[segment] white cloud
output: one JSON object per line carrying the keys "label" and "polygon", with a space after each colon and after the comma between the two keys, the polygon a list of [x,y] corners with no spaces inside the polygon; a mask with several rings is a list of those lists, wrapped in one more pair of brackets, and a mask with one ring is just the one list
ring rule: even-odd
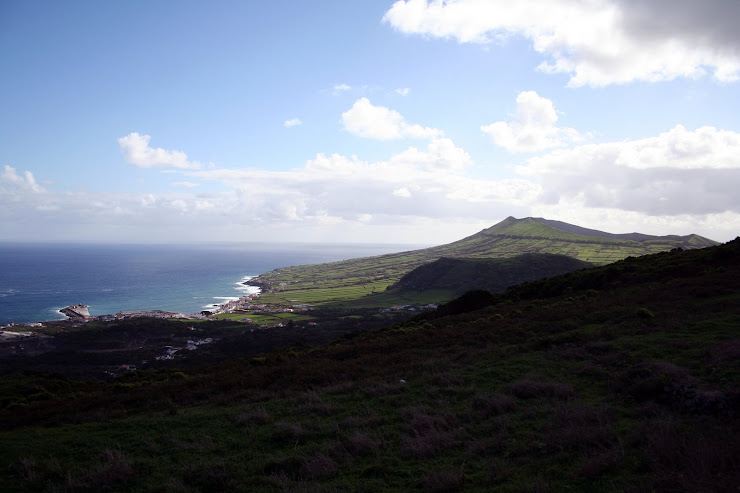
{"label": "white cloud", "polygon": [[669,80],[681,77],[700,77],[710,70],[716,79],[725,82],[737,80],[740,69],[740,31],[735,27],[740,14],[740,3],[735,0],[707,0],[700,2],[693,0],[600,0],[588,2],[577,0],[521,0],[514,2],[495,2],[483,0],[453,0],[428,2],[424,0],[398,0],[384,15],[383,20],[402,32],[457,39],[460,43],[481,43],[504,42],[507,36],[517,35],[530,39],[535,50],[548,58],[538,67],[544,71],[570,74],[570,86],[592,85],[596,86],[640,80],[649,81]]}
{"label": "white cloud", "polygon": [[374,226],[400,224],[446,218],[457,218],[460,224],[487,222],[492,214],[525,214],[526,201],[539,195],[540,186],[524,180],[498,182],[467,177],[461,172],[473,162],[468,154],[448,138],[430,140],[425,149],[409,148],[384,161],[368,162],[353,156],[318,154],[301,168],[278,172],[243,169],[195,171],[185,173],[201,180],[215,180],[233,189],[238,198],[230,211],[242,221],[291,221],[303,224],[354,224],[364,218]]}
{"label": "white cloud", "polygon": [[571,128],[560,128],[555,125],[558,119],[557,114],[552,103],[549,99],[540,96],[534,91],[524,91],[519,93],[516,99],[517,109],[510,122],[500,121],[487,125],[481,126],[481,130],[492,138],[496,144],[512,152],[532,152],[539,151],[554,147],[561,147],[572,141],[578,141],[583,139],[577,131]]}
{"label": "white cloud", "polygon": [[518,168],[519,173],[539,178],[544,190],[541,200],[546,204],[557,204],[563,201],[576,201],[586,207],[628,211],[657,216],[666,216],[715,214],[728,212],[740,213],[740,202],[737,192],[740,187],[740,134],[708,127],[703,127],[691,132],[680,125],[656,137],[632,141],[585,145],[566,150],[560,150],[529,159],[527,164]]}
{"label": "white cloud", "polygon": [[375,106],[368,99],[364,97],[357,100],[351,108],[342,114],[342,122],[346,130],[361,137],[383,140],[399,139],[404,137],[421,138],[436,138],[444,133],[440,130],[421,126],[417,124],[408,124],[402,115],[396,111],[382,106]]}
{"label": "white cloud", "polygon": [[399,88],[395,90],[396,93],[402,96],[407,96],[410,92],[410,88]]}
{"label": "white cloud", "polygon": [[390,158],[390,163],[411,166],[417,166],[432,169],[439,169],[451,171],[461,171],[466,167],[472,165],[472,160],[469,154],[463,149],[455,146],[452,140],[447,138],[434,139],[430,142],[426,151],[420,151],[414,147],[412,147]]}
{"label": "white cloud", "polygon": [[20,192],[35,193],[33,194],[44,193],[46,190],[37,183],[33,175],[30,171],[25,171],[22,176],[18,174],[16,169],[6,164],[0,174],[0,186],[12,188]]}
{"label": "white cloud", "polygon": [[153,240],[193,239],[193,234],[218,240],[242,234],[274,239],[289,237],[306,241],[333,240],[377,241],[379,237],[402,241],[446,242],[470,234],[508,216],[544,216],[613,232],[637,231],[655,234],[683,234],[694,232],[722,241],[736,236],[740,209],[735,191],[740,187],[740,134],[706,127],[691,132],[679,126],[656,137],[634,141],[587,145],[531,158],[519,170],[523,176],[517,179],[485,179],[466,175],[473,158],[447,138],[431,139],[424,148],[410,147],[382,161],[370,162],[339,154],[318,154],[300,167],[284,171],[257,169],[223,169],[177,170],[186,180],[178,183],[200,183],[204,189],[210,181],[226,187],[226,192],[194,194],[190,191],[160,194],[54,193],[29,193],[21,188],[34,188],[35,179],[7,167],[1,176],[0,220],[5,238],[26,238],[43,229],[49,238],[64,238],[72,227],[79,238],[114,239],[123,237]]}
{"label": "white cloud", "polygon": [[124,158],[128,163],[138,167],[147,168],[159,166],[164,166],[182,169],[196,169],[201,168],[201,164],[193,161],[188,161],[187,156],[184,152],[178,151],[170,151],[160,148],[153,148],[149,146],[151,137],[148,135],[141,135],[137,132],[133,132],[128,135],[118,139],[119,146]]}
{"label": "white cloud", "polygon": [[173,182],[173,185],[179,187],[183,187],[189,189],[191,189],[200,186],[200,184],[187,181],[180,181],[176,182]]}
{"label": "white cloud", "polygon": [[288,128],[301,125],[303,122],[298,118],[294,118],[292,119],[286,120],[283,125]]}
{"label": "white cloud", "polygon": [[338,94],[349,91],[353,88],[351,86],[343,83],[340,84],[335,84],[333,87],[333,91],[335,95]]}
{"label": "white cloud", "polygon": [[658,168],[668,167],[682,169],[717,169],[740,168],[740,133],[718,129],[708,126],[699,128],[692,132],[681,125],[678,125],[672,129],[655,137],[633,141],[622,146],[617,160],[617,164],[639,169]]}
{"label": "white cloud", "polygon": [[[740,187],[740,133],[704,127],[691,131],[678,126],[657,136],[633,141],[584,145],[569,149],[560,149],[529,159],[517,169],[520,179],[489,179],[468,175],[474,159],[449,138],[432,137],[422,146],[411,147],[374,163],[352,156],[319,153],[300,167],[282,171],[259,169],[172,169],[183,179],[172,184],[184,188],[177,192],[155,194],[74,192],[58,193],[42,189],[30,172],[21,173],[6,165],[0,176],[0,228],[5,239],[29,239],[42,230],[48,238],[67,238],[73,229],[78,239],[105,239],[128,238],[150,241],[209,238],[219,240],[248,235],[265,239],[337,240],[374,241],[391,237],[393,241],[451,242],[508,216],[543,216],[612,232],[637,231],[655,234],[683,234],[694,232],[722,241],[736,236],[740,211],[736,190]],[[224,192],[194,193],[192,185],[208,190],[209,181]],[[391,118],[403,136],[403,118]]]}

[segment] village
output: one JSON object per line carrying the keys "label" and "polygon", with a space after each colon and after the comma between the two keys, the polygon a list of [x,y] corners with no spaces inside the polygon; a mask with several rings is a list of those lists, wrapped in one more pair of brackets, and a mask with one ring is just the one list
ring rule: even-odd
{"label": "village", "polygon": [[[241,296],[238,300],[232,300],[222,304],[213,310],[209,311],[211,315],[215,315],[227,313],[252,313],[257,314],[264,313],[268,314],[281,313],[285,313],[306,312],[312,309],[314,305],[306,304],[299,304],[288,306],[278,306],[263,304],[254,304],[254,299],[259,297],[259,293]],[[204,314],[207,312],[201,312]]]}
{"label": "village", "polygon": [[[107,323],[145,318],[191,321],[204,321],[226,319],[245,324],[249,332],[259,331],[288,327],[315,327],[320,323],[307,314],[317,308],[313,305],[292,300],[295,304],[278,305],[259,302],[260,293],[251,293],[196,313],[187,314],[155,309],[149,310],[123,311],[113,314],[90,315],[87,305],[81,304],[71,305],[60,310],[67,318],[66,320],[20,324],[11,323],[0,327],[0,355],[10,356],[31,355],[39,354],[50,350],[53,345],[54,335],[45,334],[43,328],[52,324],[77,326],[91,322]],[[202,346],[218,342],[219,337],[188,338],[187,343],[176,346],[169,345],[162,347],[162,352],[152,359],[162,362],[187,357],[187,352],[194,351]],[[423,305],[396,305],[378,309],[380,313],[386,314],[396,312],[417,312],[436,309],[438,304],[431,303]],[[138,369],[136,364],[124,364],[106,371],[112,375]],[[194,332],[203,332],[207,328],[196,323],[187,328]],[[139,367],[148,365],[146,361],[140,361]],[[32,330],[42,328],[42,331]]]}

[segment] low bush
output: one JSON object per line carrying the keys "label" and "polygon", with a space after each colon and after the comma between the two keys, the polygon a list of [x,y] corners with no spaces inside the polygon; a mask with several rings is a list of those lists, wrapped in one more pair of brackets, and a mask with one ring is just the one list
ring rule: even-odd
{"label": "low bush", "polygon": [[575,392],[573,388],[570,384],[556,382],[546,381],[534,376],[526,376],[509,385],[509,391],[517,397],[526,399],[533,398],[544,398],[569,399],[575,397]]}
{"label": "low bush", "polygon": [[493,414],[498,415],[513,411],[517,408],[516,400],[510,396],[501,394],[489,395],[491,396],[477,395],[473,398],[472,405],[473,409],[483,412],[485,414]]}
{"label": "low bush", "polygon": [[454,469],[446,468],[441,470],[431,473],[425,475],[422,481],[425,491],[439,492],[444,491],[454,491],[463,488],[466,478],[464,472],[460,469]]}

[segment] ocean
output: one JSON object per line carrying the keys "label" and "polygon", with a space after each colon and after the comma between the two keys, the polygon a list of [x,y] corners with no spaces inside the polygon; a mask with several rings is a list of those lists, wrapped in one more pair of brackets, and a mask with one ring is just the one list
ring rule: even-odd
{"label": "ocean", "polygon": [[369,244],[271,244],[267,243],[172,245],[50,244],[0,243],[0,326],[12,322],[17,324],[66,319],[58,310],[71,304],[87,304],[92,316],[125,311],[157,309],[182,313],[195,313],[244,295],[251,289],[242,283],[249,278],[280,267],[327,262],[410,250],[418,247],[405,245]]}

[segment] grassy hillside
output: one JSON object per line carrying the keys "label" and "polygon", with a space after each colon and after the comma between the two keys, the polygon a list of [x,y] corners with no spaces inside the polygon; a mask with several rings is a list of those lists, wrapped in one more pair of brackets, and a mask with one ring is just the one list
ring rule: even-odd
{"label": "grassy hillside", "polygon": [[265,356],[179,371],[130,372],[111,383],[90,383],[32,373],[0,377],[0,444],[0,491],[456,491],[735,491],[740,481],[740,424],[737,411],[740,386],[740,239],[725,245],[699,250],[666,252],[525,284],[499,294],[473,293],[405,323],[374,331],[362,332],[323,347],[294,347]]}
{"label": "grassy hillside", "polygon": [[662,236],[654,236],[637,233],[617,234],[609,233],[591,229],[584,228],[559,221],[549,220],[542,218],[535,218],[535,220],[559,230],[580,235],[604,238],[642,242],[650,244],[656,244],[665,243],[680,248],[700,248],[710,246],[714,246],[718,243],[695,234],[683,236],[672,235]]}
{"label": "grassy hillside", "polygon": [[[290,304],[294,300],[304,303],[342,303],[352,306],[368,295],[382,292],[415,268],[443,257],[483,259],[492,258],[505,258],[531,253],[563,255],[594,264],[606,264],[631,256],[639,256],[679,248],[687,249],[708,246],[717,243],[694,235],[683,237],[661,237],[641,235],[641,241],[627,239],[596,236],[594,230],[558,223],[534,218],[517,219],[510,217],[499,223],[467,238],[445,245],[425,249],[331,263],[283,268],[263,274],[254,280],[266,290],[261,300],[268,303]],[[380,299],[391,303],[404,301],[403,299],[386,296]],[[372,304],[376,301],[364,299],[361,303]],[[584,235],[566,231],[574,228]]]}

